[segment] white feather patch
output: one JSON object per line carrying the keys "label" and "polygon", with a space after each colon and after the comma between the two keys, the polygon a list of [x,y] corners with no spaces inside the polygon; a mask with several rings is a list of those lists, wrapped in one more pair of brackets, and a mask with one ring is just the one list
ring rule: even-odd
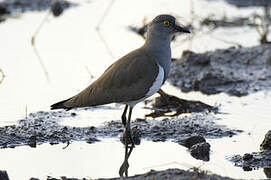
{"label": "white feather patch", "polygon": [[147,93],[143,98],[139,99],[140,100],[130,101],[123,104],[126,104],[130,106],[133,107],[138,103],[151,96],[159,90],[163,83],[164,77],[164,71],[162,67],[158,64],[157,64],[159,69],[158,74],[154,82]]}
{"label": "white feather patch", "polygon": [[163,83],[164,77],[164,71],[162,67],[158,64],[157,64],[159,68],[158,74],[153,84],[150,88],[145,97],[147,98],[151,96],[159,90]]}

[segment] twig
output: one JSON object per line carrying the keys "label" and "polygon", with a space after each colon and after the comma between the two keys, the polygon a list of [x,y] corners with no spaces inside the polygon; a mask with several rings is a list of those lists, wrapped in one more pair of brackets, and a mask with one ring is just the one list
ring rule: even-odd
{"label": "twig", "polygon": [[87,65],[84,65],[84,66],[90,77],[92,80],[94,77],[94,76],[89,69]]}
{"label": "twig", "polygon": [[253,17],[253,18],[255,22],[256,25],[256,20],[259,19],[260,23],[256,26],[256,30],[260,36],[260,43],[263,44],[270,42],[267,39],[267,38],[270,32],[269,33],[269,28],[270,22],[268,21],[270,21],[268,16],[266,13],[265,17],[262,17],[256,14]]}
{"label": "twig", "polygon": [[66,149],[70,144],[70,142],[67,138],[67,145],[61,149]]}
{"label": "twig", "polygon": [[43,71],[48,82],[50,82],[49,75],[49,74],[46,68],[40,55],[36,47],[37,46],[33,46],[34,53],[35,53],[38,59]]}
{"label": "twig", "polygon": [[0,81],[0,85],[2,83],[5,77],[5,75],[2,69],[0,68],[1,77]]}
{"label": "twig", "polygon": [[35,45],[35,42],[36,38],[40,31],[43,26],[47,20],[51,12],[49,10],[48,12],[45,17],[44,17],[42,21],[35,32],[31,39],[31,44],[33,48],[34,52],[36,55],[41,66],[46,78],[48,82],[50,82],[49,77],[49,76],[48,72],[40,55]]}
{"label": "twig", "polygon": [[104,45],[107,51],[112,58],[115,58],[109,46],[108,45],[107,41],[105,39],[100,30],[100,28],[108,14],[113,5],[115,1],[116,0],[111,0],[102,16],[98,23],[96,27],[96,29],[98,36]]}
{"label": "twig", "polygon": [[221,41],[225,43],[235,45],[239,48],[243,47],[242,46],[242,45],[236,42],[231,41],[227,41],[227,40],[216,37],[214,35],[210,35],[211,38]]}
{"label": "twig", "polygon": [[[192,0],[190,0],[190,14],[191,20],[190,24],[192,25],[194,22],[195,16],[194,5],[194,1]],[[192,49],[193,45],[193,36],[188,36],[189,41],[188,46],[189,49]]]}

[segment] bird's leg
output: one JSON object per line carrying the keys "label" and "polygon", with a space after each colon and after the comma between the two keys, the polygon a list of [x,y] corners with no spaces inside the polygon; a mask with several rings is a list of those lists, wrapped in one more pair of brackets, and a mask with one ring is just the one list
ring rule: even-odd
{"label": "bird's leg", "polygon": [[125,170],[125,176],[128,177],[128,166],[129,168],[128,160],[129,156],[130,156],[128,152],[128,147],[129,149],[128,142],[128,138],[130,138],[132,145],[130,148],[131,148],[131,151],[134,147],[134,144],[132,139],[130,126],[131,116],[133,107],[130,106],[129,109],[128,120],[125,127],[125,158],[124,162],[127,168]]}
{"label": "bird's leg", "polygon": [[123,113],[121,117],[122,119],[122,123],[124,126],[125,128],[126,124],[126,120],[127,122],[126,115],[128,107],[128,105],[125,105],[125,107]]}
{"label": "bird's leg", "polygon": [[[124,111],[122,115],[122,121],[125,126],[124,138],[125,150],[125,158],[123,163],[120,168],[119,173],[119,174],[122,178],[124,172],[126,177],[128,176],[128,171],[129,165],[128,160],[133,149],[135,147],[134,144],[131,132],[130,124],[132,111],[133,107],[130,106],[129,110],[128,119],[127,121],[126,119],[126,115],[128,107],[128,105],[126,105]],[[132,145],[130,147],[129,145],[129,141]]]}
{"label": "bird's leg", "polygon": [[130,126],[131,116],[133,108],[134,107],[130,107],[129,109],[128,120],[126,126],[126,131],[125,135],[126,133],[125,137],[127,140],[125,143],[128,145],[127,141],[128,143],[128,136],[130,139],[131,143],[131,147],[134,148],[134,143],[132,135],[131,127]]}

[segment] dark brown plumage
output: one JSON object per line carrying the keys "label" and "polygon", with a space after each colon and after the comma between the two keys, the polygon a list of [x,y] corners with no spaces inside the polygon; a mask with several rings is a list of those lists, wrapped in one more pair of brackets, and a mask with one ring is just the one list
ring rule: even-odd
{"label": "dark brown plumage", "polygon": [[146,53],[142,47],[136,50],[123,57],[110,66],[100,77],[85,89],[78,94],[66,100],[57,103],[52,105],[50,109],[66,109],[68,110],[72,108],[79,107],[93,106],[106,104],[113,103],[123,103],[140,99],[145,96],[155,80],[158,73],[158,67],[155,60],[151,55]]}

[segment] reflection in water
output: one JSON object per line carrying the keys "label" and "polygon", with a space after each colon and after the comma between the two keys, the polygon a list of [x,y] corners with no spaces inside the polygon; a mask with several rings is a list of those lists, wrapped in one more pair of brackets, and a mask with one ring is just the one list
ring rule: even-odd
{"label": "reflection in water", "polygon": [[1,73],[0,78],[0,85],[2,83],[5,77],[5,75],[2,69],[0,67],[0,75]]}
{"label": "reflection in water", "polygon": [[125,156],[124,161],[121,166],[119,170],[119,174],[122,178],[123,176],[124,172],[125,174],[125,176],[128,177],[128,171],[129,165],[128,160],[131,154],[133,149],[135,146],[126,146],[125,149]]}
{"label": "reflection in water", "polygon": [[[135,147],[134,145],[139,145],[141,141],[141,135],[139,129],[136,127],[134,127],[130,130],[132,131],[128,134],[126,130],[122,135],[120,139],[121,141],[125,146],[125,156],[124,161],[121,166],[119,170],[119,174],[122,178],[124,173],[125,173],[126,178],[128,175],[128,171],[129,165],[128,160],[132,152]],[[125,116],[121,116],[123,117],[123,120],[125,120]],[[124,111],[125,113],[126,108],[126,106]]]}

